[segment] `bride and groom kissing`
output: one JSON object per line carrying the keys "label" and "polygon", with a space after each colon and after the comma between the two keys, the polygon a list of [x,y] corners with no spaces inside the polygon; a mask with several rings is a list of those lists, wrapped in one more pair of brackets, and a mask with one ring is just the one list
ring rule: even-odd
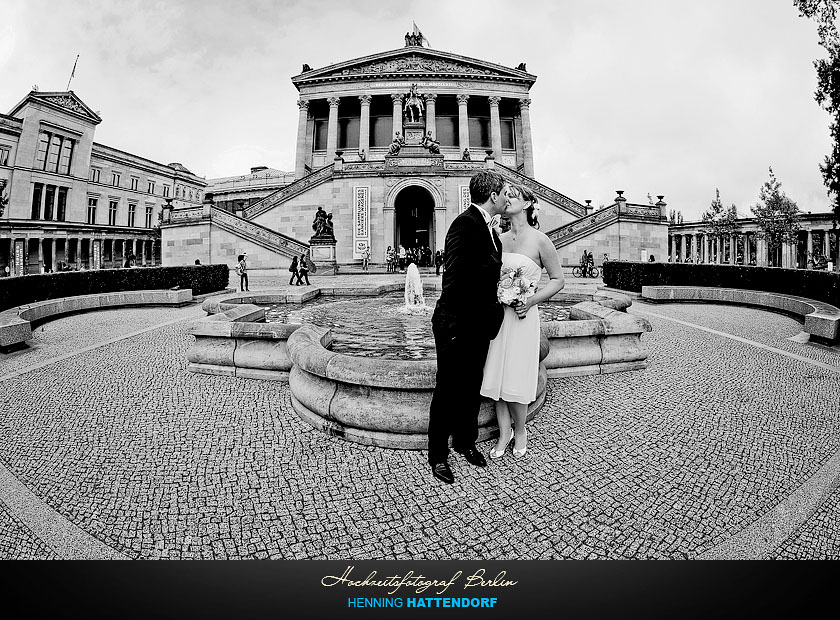
{"label": "bride and groom kissing", "polygon": [[[437,353],[436,385],[430,407],[428,457],[433,476],[445,483],[454,483],[454,475],[448,463],[450,435],[453,449],[474,466],[485,467],[487,462],[475,444],[478,437],[478,417],[482,396],[493,399],[499,427],[499,439],[489,453],[491,459],[502,458],[512,442],[514,458],[525,456],[527,449],[526,417],[528,405],[535,400],[539,368],[540,325],[537,304],[546,301],[563,288],[565,283],[557,253],[551,240],[538,230],[538,202],[528,187],[507,183],[497,171],[486,169],[475,173],[469,184],[471,205],[452,222],[445,239],[445,265],[441,293],[431,320]],[[494,225],[494,215],[509,218],[511,228],[501,235]],[[542,289],[534,289],[544,267],[550,279]],[[518,295],[508,295],[512,284],[522,289]]]}

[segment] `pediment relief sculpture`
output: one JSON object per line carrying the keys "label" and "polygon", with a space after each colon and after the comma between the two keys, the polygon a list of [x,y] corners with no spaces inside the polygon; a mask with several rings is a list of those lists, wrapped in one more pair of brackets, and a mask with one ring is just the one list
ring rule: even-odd
{"label": "pediment relief sculpture", "polygon": [[443,60],[413,56],[397,58],[360,65],[342,70],[342,75],[389,73],[399,73],[407,71],[417,71],[441,73],[453,73],[483,75],[500,75],[488,69],[482,69],[464,64]]}

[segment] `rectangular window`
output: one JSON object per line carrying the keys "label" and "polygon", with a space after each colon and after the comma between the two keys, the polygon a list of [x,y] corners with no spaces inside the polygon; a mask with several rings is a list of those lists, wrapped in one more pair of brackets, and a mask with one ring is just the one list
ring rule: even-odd
{"label": "rectangular window", "polygon": [[39,142],[36,157],[35,168],[41,170],[45,170],[46,160],[46,154],[51,136],[52,135],[46,132],[41,132],[39,136]]}
{"label": "rectangular window", "polygon": [[109,203],[109,208],[108,223],[111,227],[116,225],[118,202],[112,199]]}
{"label": "rectangular window", "polygon": [[359,141],[360,119],[356,118],[340,118],[338,122],[339,129],[338,144],[337,148],[342,149],[353,149],[358,150],[359,146]]}
{"label": "rectangular window", "polygon": [[147,206],[145,210],[145,228],[152,228],[153,207]]}
{"label": "rectangular window", "polygon": [[111,186],[118,187],[120,186],[121,177],[121,174],[117,172],[112,172]]}
{"label": "rectangular window", "polygon": [[392,134],[393,121],[391,116],[370,117],[370,141],[371,147],[387,147],[393,140],[393,132]]}
{"label": "rectangular window", "polygon": [[435,116],[436,139],[440,142],[441,146],[455,147],[459,146],[458,121],[458,116]]}
{"label": "rectangular window", "polygon": [[53,220],[54,207],[56,192],[56,186],[52,185],[46,185],[45,198],[44,213],[43,220]]}
{"label": "rectangular window", "polygon": [[33,192],[32,206],[31,211],[31,220],[39,220],[40,218],[41,203],[43,188],[43,184],[39,183],[34,183]]}
{"label": "rectangular window", "polygon": [[485,148],[489,149],[491,147],[490,136],[490,118],[477,118],[473,117],[468,119],[470,148]]}
{"label": "rectangular window", "polygon": [[147,193],[150,194],[154,194],[155,190],[155,182],[150,180],[147,187],[148,191]]}
{"label": "rectangular window", "polygon": [[515,149],[514,130],[514,121],[511,119],[501,119],[501,140],[502,148],[505,149],[511,150]]}
{"label": "rectangular window", "polygon": [[0,166],[7,166],[9,161],[10,149],[5,147],[0,147]]}
{"label": "rectangular window", "polygon": [[90,181],[92,182],[99,183],[100,181],[101,174],[101,170],[97,168],[91,168],[90,173]]}
{"label": "rectangular window", "polygon": [[49,149],[47,155],[46,171],[53,172],[58,172],[58,162],[61,149],[62,138],[57,135],[53,135],[50,141]]}
{"label": "rectangular window", "polygon": [[59,164],[59,174],[70,175],[72,158],[74,146],[74,140],[68,138],[65,139],[62,147],[61,156]]}
{"label": "rectangular window", "polygon": [[163,197],[169,197],[170,193],[170,186],[166,185],[164,185],[163,188]]}
{"label": "rectangular window", "polygon": [[134,227],[135,223],[136,209],[137,205],[135,204],[129,203],[128,208],[128,227]]}
{"label": "rectangular window", "polygon": [[58,199],[56,217],[56,221],[66,221],[66,208],[68,192],[68,188],[64,187],[58,187]]}
{"label": "rectangular window", "polygon": [[327,138],[328,120],[324,119],[325,120],[316,120],[314,128],[315,132],[313,143],[314,149],[316,151],[325,151],[327,147]]}
{"label": "rectangular window", "polygon": [[96,224],[96,213],[98,202],[98,198],[89,197],[88,203],[87,220],[87,224]]}
{"label": "rectangular window", "polygon": [[139,182],[139,178],[137,177],[131,177],[130,182],[130,189],[136,191],[138,188]]}

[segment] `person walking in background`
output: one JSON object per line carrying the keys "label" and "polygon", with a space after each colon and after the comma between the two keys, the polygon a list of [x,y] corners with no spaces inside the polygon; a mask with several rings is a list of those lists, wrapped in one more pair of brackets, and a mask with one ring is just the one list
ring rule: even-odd
{"label": "person walking in background", "polygon": [[247,270],[247,254],[240,254],[237,259],[238,261],[237,272],[240,276],[240,291],[249,291],[248,279]]}
{"label": "person walking in background", "polygon": [[362,253],[362,268],[364,272],[367,272],[368,270],[370,255],[370,249],[366,245]]}
{"label": "person walking in background", "polygon": [[299,281],[298,268],[298,258],[296,255],[292,260],[289,270],[291,274],[289,285],[297,285],[293,282],[297,277]]}
{"label": "person walking in background", "polygon": [[297,282],[298,285],[302,285],[302,280],[305,279],[307,285],[311,285],[308,277],[309,269],[308,264],[307,266],[306,256],[302,255],[299,262],[299,268]]}
{"label": "person walking in background", "polygon": [[407,255],[406,250],[402,244],[399,244],[398,257],[400,273],[403,273],[406,266],[406,257]]}
{"label": "person walking in background", "polygon": [[390,273],[395,271],[394,263],[395,259],[395,255],[393,250],[391,246],[388,246],[385,256],[386,266],[386,272]]}
{"label": "person walking in background", "polygon": [[443,260],[442,253],[439,249],[435,253],[434,260],[436,271],[436,275],[440,275],[440,271]]}

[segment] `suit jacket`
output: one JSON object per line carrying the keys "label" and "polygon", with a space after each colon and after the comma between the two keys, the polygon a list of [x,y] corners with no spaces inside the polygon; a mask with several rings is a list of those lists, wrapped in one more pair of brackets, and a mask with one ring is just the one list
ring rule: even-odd
{"label": "suit jacket", "polygon": [[501,243],[495,232],[490,229],[476,206],[472,205],[455,219],[448,230],[445,241],[445,269],[442,281],[442,290],[435,312],[436,320],[444,325],[461,333],[470,334],[491,340],[497,335],[504,316],[504,309],[497,299],[497,288],[502,264]]}

